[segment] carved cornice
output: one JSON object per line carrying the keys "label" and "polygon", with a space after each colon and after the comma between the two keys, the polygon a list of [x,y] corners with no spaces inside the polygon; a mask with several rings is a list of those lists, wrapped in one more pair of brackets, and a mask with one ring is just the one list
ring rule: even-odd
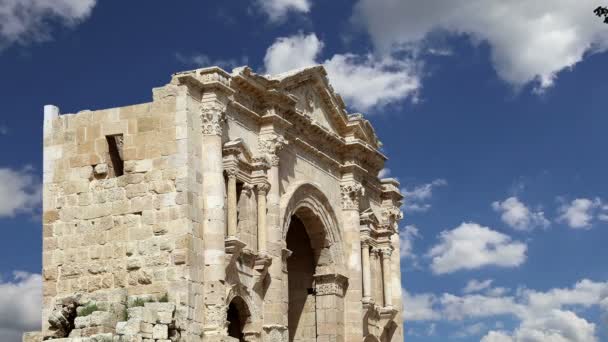
{"label": "carved cornice", "polygon": [[360,199],[364,194],[364,188],[360,183],[356,182],[352,182],[341,185],[342,205],[343,209],[348,210],[359,210],[359,205]]}
{"label": "carved cornice", "polygon": [[222,126],[225,116],[226,106],[218,102],[207,103],[201,104],[200,113],[201,111],[201,127],[203,135],[213,135],[222,136]]}

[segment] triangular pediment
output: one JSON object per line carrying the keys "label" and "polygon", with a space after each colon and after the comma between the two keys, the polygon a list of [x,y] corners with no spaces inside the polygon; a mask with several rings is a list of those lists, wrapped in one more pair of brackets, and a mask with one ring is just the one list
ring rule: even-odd
{"label": "triangular pediment", "polygon": [[339,127],[340,123],[335,116],[335,113],[322,98],[317,89],[312,84],[305,84],[294,89],[290,89],[290,93],[297,98],[296,109],[311,119],[315,123],[338,135],[345,130]]}

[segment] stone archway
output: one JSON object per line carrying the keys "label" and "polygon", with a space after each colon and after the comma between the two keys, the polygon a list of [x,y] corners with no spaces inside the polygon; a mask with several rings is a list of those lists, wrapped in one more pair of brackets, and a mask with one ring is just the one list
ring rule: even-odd
{"label": "stone archway", "polygon": [[234,297],[232,301],[229,304],[227,312],[228,329],[228,336],[232,337],[236,339],[240,342],[245,342],[245,338],[244,331],[245,325],[250,318],[250,315],[246,304],[241,297]]}
{"label": "stone archway", "polygon": [[230,287],[226,297],[227,313],[227,327],[228,336],[235,338],[237,341],[252,342],[259,341],[259,337],[261,333],[261,319],[260,315],[252,301],[246,287],[240,284],[235,284]]}
{"label": "stone archway", "polygon": [[287,259],[287,287],[284,295],[288,302],[289,314],[288,334],[290,342],[305,342],[333,340],[344,340],[344,306],[343,299],[347,285],[347,278],[343,276],[343,262],[341,237],[338,227],[338,223],[330,202],[319,188],[311,184],[305,183],[292,188],[291,192],[287,192],[282,202],[283,236],[287,248],[292,254]]}

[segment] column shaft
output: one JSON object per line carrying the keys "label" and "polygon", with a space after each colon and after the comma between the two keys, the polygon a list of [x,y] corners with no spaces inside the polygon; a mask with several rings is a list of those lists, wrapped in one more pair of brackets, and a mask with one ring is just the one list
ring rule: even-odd
{"label": "column shaft", "polygon": [[227,235],[234,237],[237,235],[237,198],[236,175],[229,173],[228,178],[227,200],[228,202],[228,214]]}
{"label": "column shaft", "polygon": [[371,277],[370,260],[370,256],[369,245],[366,243],[362,243],[361,247],[362,261],[362,265],[363,287],[363,299],[368,302],[371,298]]}
{"label": "column shaft", "polygon": [[257,193],[257,236],[258,252],[267,252],[267,241],[266,212],[266,199],[267,185],[258,186]]}
{"label": "column shaft", "polygon": [[383,279],[384,301],[384,307],[392,307],[392,289],[391,266],[391,261],[390,257],[391,255],[391,250],[381,250],[382,265]]}

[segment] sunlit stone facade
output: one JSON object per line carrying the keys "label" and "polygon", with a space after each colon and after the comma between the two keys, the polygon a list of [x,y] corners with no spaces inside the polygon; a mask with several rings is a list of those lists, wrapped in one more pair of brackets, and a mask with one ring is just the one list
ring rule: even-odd
{"label": "sunlit stone facade", "polygon": [[43,331],[24,335],[24,341],[37,341],[43,338],[65,338],[76,341],[403,341],[399,239],[397,231],[402,197],[397,180],[377,178],[386,160],[371,124],[360,114],[348,114],[342,101],[328,83],[324,68],[317,66],[272,76],[254,74],[247,66],[230,72],[214,67],[173,74],[170,83],[153,90],[153,102],[117,108],[61,114],[56,106],[44,107]]}

